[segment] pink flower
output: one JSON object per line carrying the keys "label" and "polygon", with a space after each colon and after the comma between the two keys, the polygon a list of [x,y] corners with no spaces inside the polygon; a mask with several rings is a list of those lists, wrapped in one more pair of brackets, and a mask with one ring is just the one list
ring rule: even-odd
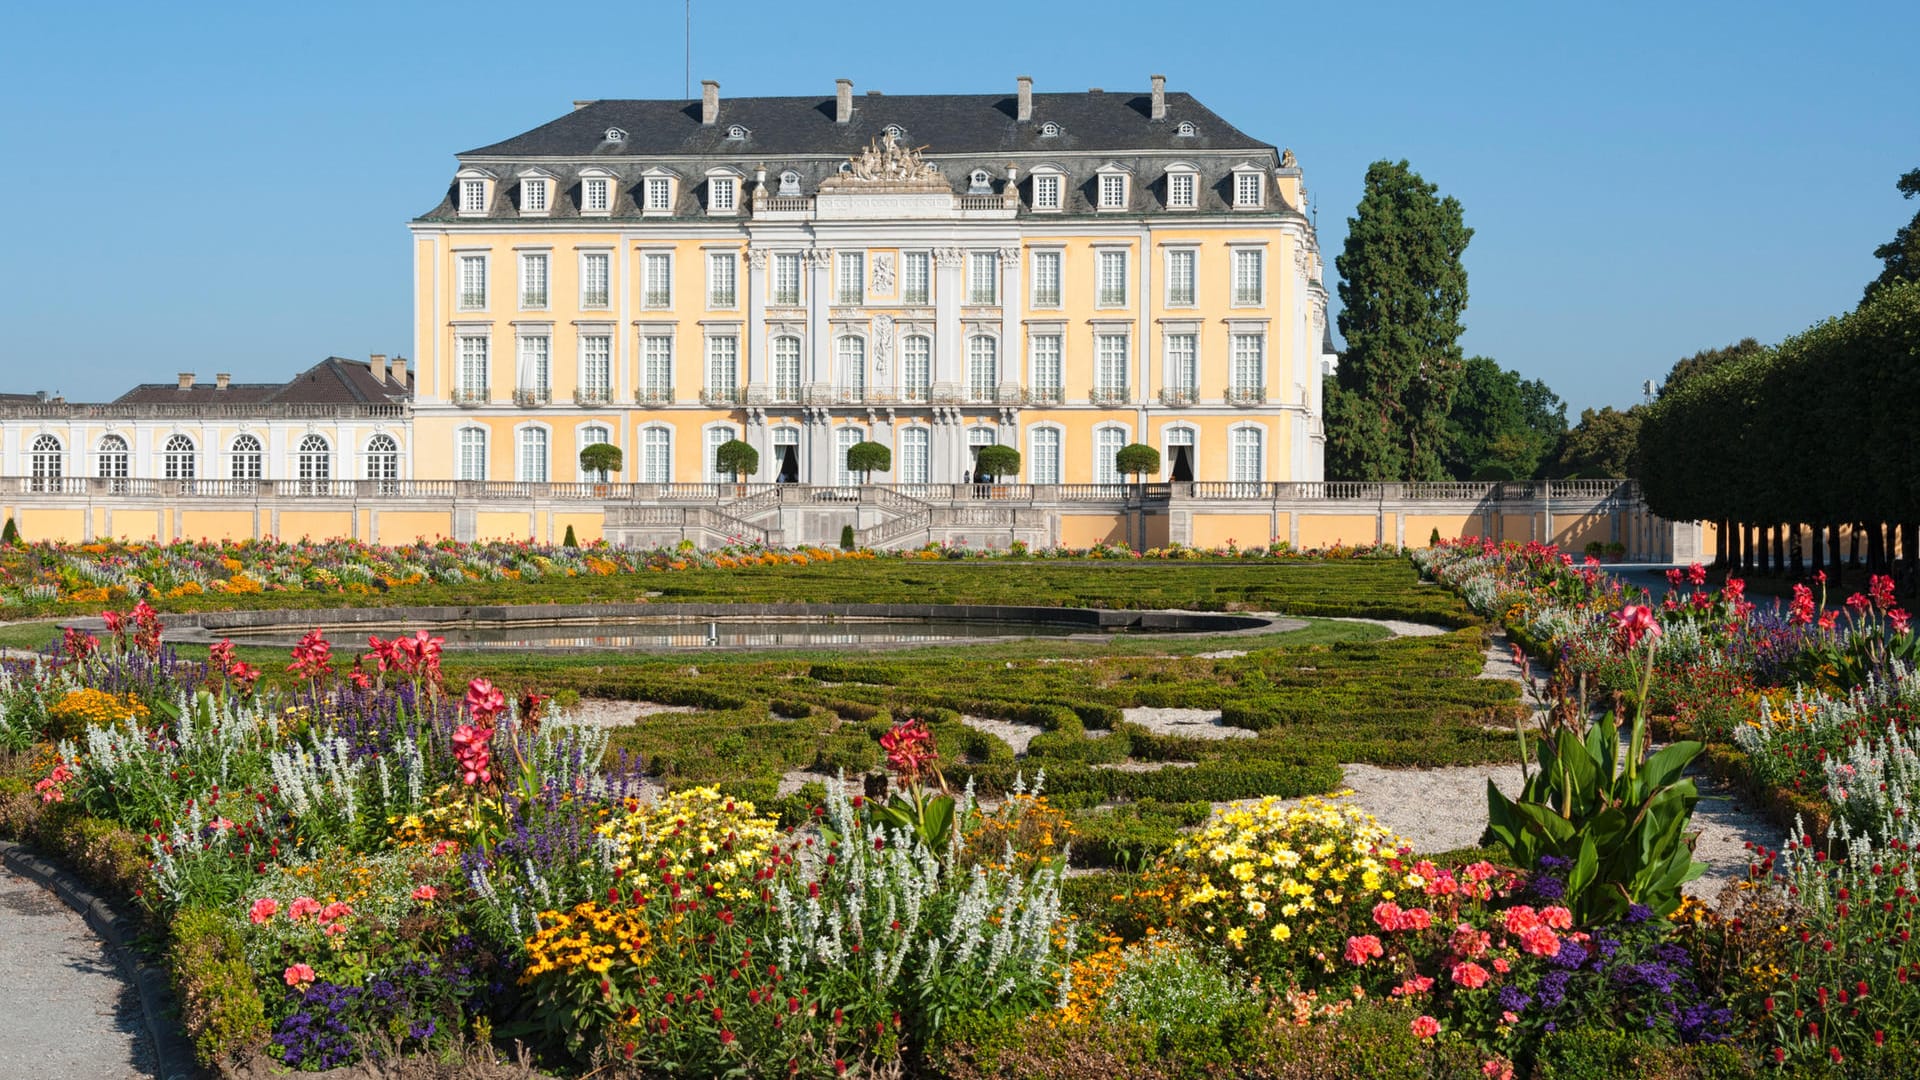
{"label": "pink flower", "polygon": [[895,724],[880,740],[880,744],[886,752],[889,765],[904,778],[910,780],[917,778],[923,769],[932,765],[938,758],[932,733],[920,719],[909,719]]}
{"label": "pink flower", "polygon": [[1392,989],[1391,996],[1410,996],[1415,994],[1427,992],[1433,985],[1433,978],[1425,976],[1416,975],[1408,978]]}
{"label": "pink flower", "polygon": [[349,932],[348,926],[342,922],[335,922],[326,926],[324,932],[329,937],[335,936]]}
{"label": "pink flower", "polygon": [[422,885],[413,890],[412,897],[416,900],[426,902],[434,901],[438,895],[438,891],[433,885]]}
{"label": "pink flower", "polygon": [[1453,982],[1468,989],[1476,989],[1486,984],[1491,977],[1488,972],[1477,964],[1469,961],[1455,965],[1449,974]]}
{"label": "pink flower", "polygon": [[1636,648],[1643,640],[1651,640],[1658,637],[1661,631],[1654,611],[1651,607],[1630,604],[1623,607],[1614,619],[1616,638],[1628,649]]}
{"label": "pink flower", "polygon": [[1402,911],[1397,929],[1402,930],[1425,930],[1430,928],[1432,924],[1432,914],[1429,910],[1422,908],[1413,908]]}
{"label": "pink flower", "polygon": [[491,726],[492,719],[506,707],[506,696],[487,679],[472,679],[469,685],[464,704],[475,725]]}
{"label": "pink flower", "polygon": [[1431,1016],[1427,1015],[1421,1015],[1410,1022],[1411,1033],[1417,1038],[1424,1039],[1430,1038],[1438,1034],[1441,1029],[1439,1021]]}
{"label": "pink flower", "polygon": [[1911,619],[1908,613],[1902,609],[1895,607],[1889,610],[1887,614],[1889,622],[1896,633],[1905,634],[1909,631],[1911,624]]}
{"label": "pink flower", "polygon": [[1543,925],[1537,925],[1530,928],[1519,936],[1523,950],[1533,955],[1545,957],[1557,955],[1560,948],[1560,939],[1552,930]]}
{"label": "pink flower", "polygon": [[1546,907],[1540,911],[1541,920],[1547,926],[1554,929],[1563,930],[1571,929],[1573,922],[1572,915],[1569,909],[1558,905]]}
{"label": "pink flower", "polygon": [[[1483,1075],[1491,1080],[1513,1080],[1514,1072],[1511,1064],[1502,1059],[1496,1058],[1484,1063],[1481,1070]],[[1503,1018],[1507,1024],[1516,1022],[1518,1017],[1511,1013],[1507,1013]]]}
{"label": "pink flower", "polygon": [[[1707,569],[1697,561],[1690,564],[1688,571],[1689,582],[1696,587],[1704,585],[1707,580]],[[1823,573],[1820,580],[1824,581]]]}
{"label": "pink flower", "polygon": [[330,656],[332,646],[325,639],[322,631],[317,628],[308,632],[291,651],[292,662],[288,664],[286,670],[297,673],[304,677],[317,680],[332,673],[333,668]]}
{"label": "pink flower", "polygon": [[286,968],[283,975],[286,985],[290,987],[303,987],[312,983],[316,978],[316,973],[313,968],[304,963],[296,963]]}
{"label": "pink flower", "polygon": [[303,896],[292,901],[288,908],[288,917],[292,920],[297,922],[309,915],[321,912],[323,907],[318,901],[311,897]]}
{"label": "pink flower", "polygon": [[1358,966],[1366,964],[1369,958],[1383,956],[1383,949],[1380,940],[1374,935],[1349,936],[1346,944],[1345,957],[1349,962]]}
{"label": "pink flower", "polygon": [[495,731],[494,727],[465,724],[457,727],[452,736],[455,757],[461,771],[463,782],[468,786],[491,783],[491,744]]}
{"label": "pink flower", "polygon": [[1398,929],[1403,910],[1392,901],[1382,901],[1374,906],[1372,913],[1373,920],[1380,928],[1391,931]]}
{"label": "pink flower", "polygon": [[332,922],[352,913],[351,905],[343,901],[336,901],[327,905],[319,911],[319,917],[321,922]]}
{"label": "pink flower", "polygon": [[1792,600],[1789,606],[1789,623],[1793,625],[1809,625],[1815,620],[1816,607],[1811,590],[1801,583],[1792,586]]}
{"label": "pink flower", "polygon": [[279,910],[278,902],[271,898],[260,898],[251,905],[249,916],[252,923],[257,925],[267,923]]}
{"label": "pink flower", "polygon": [[1495,972],[1501,974],[1505,974],[1509,972],[1510,968],[1509,962],[1503,958],[1496,957],[1492,962]]}

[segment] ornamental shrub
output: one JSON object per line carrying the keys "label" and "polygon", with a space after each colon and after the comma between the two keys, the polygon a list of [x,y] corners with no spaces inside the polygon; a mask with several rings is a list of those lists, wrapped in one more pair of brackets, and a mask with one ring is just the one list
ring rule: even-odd
{"label": "ornamental shrub", "polygon": [[891,467],[891,450],[885,445],[868,441],[863,441],[850,446],[846,454],[846,463],[849,470],[860,473],[864,481],[873,472],[888,472]]}
{"label": "ornamental shrub", "polygon": [[840,536],[840,548],[845,551],[851,551],[855,549],[856,545],[854,528],[852,524],[844,524]]}
{"label": "ornamental shrub", "polygon": [[1116,452],[1115,459],[1116,472],[1123,475],[1139,478],[1149,474],[1159,474],[1161,467],[1161,457],[1159,451],[1150,445],[1134,443],[1122,447]]}
{"label": "ornamental shrub", "polygon": [[20,542],[20,534],[15,521],[10,515],[5,522],[4,528],[0,530],[0,545],[9,546],[18,546]]}
{"label": "ornamental shrub", "polygon": [[996,444],[980,447],[975,459],[975,480],[982,481],[1017,476],[1020,470],[1021,458],[1020,452],[1013,447]]}
{"label": "ornamental shrub", "polygon": [[739,480],[757,473],[759,468],[759,453],[751,444],[737,439],[730,439],[716,448],[715,455],[716,470],[730,474]]}
{"label": "ornamental shrub", "polygon": [[573,524],[569,524],[566,528],[562,544],[563,547],[571,549],[578,549],[578,544],[575,531]]}

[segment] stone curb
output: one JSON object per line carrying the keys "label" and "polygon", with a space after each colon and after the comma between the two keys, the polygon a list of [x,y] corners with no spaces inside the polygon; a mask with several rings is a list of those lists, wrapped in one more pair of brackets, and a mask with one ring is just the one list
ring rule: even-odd
{"label": "stone curb", "polygon": [[0,858],[13,870],[51,890],[72,909],[82,915],[89,928],[108,945],[123,976],[134,986],[140,998],[142,1017],[153,1047],[158,1080],[198,1080],[205,1075],[196,1062],[193,1048],[177,1020],[178,1012],[167,972],[134,942],[139,931],[133,919],[93,892],[78,877],[14,841],[0,840]]}

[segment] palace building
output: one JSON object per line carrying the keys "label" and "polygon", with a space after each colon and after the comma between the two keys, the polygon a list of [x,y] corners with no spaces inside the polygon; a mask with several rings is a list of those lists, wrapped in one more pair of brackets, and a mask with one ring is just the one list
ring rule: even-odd
{"label": "palace building", "polygon": [[[1165,481],[1320,481],[1324,464],[1321,389],[1327,311],[1321,261],[1297,162],[1154,76],[1147,92],[1036,93],[1025,76],[1005,95],[858,95],[844,78],[830,97],[725,98],[707,81],[700,100],[597,100],[523,134],[463,154],[438,204],[412,222],[417,356],[411,476],[469,481],[687,483],[718,481],[714,448],[737,437],[758,448],[761,483],[850,484],[845,451],[862,440],[892,448],[892,473],[871,480],[904,486],[969,480],[978,449],[997,442],[1021,452],[1021,476],[994,478],[1039,485],[1116,483],[1115,451],[1136,441],[1160,448]],[[614,442],[625,452],[621,476],[581,476],[578,451],[591,442]]]}

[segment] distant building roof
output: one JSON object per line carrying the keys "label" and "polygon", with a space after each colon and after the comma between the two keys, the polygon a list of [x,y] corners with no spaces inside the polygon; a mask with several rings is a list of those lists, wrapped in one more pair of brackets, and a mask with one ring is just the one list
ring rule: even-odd
{"label": "distant building roof", "polygon": [[[405,403],[413,396],[408,382],[396,377],[396,368],[389,368],[385,380],[375,378],[370,362],[330,356],[284,383],[202,381],[188,374],[175,383],[142,383],[113,400],[112,404],[204,405],[293,404],[347,405]],[[25,404],[33,401],[33,395],[24,395]],[[0,398],[10,401],[12,394]]]}

